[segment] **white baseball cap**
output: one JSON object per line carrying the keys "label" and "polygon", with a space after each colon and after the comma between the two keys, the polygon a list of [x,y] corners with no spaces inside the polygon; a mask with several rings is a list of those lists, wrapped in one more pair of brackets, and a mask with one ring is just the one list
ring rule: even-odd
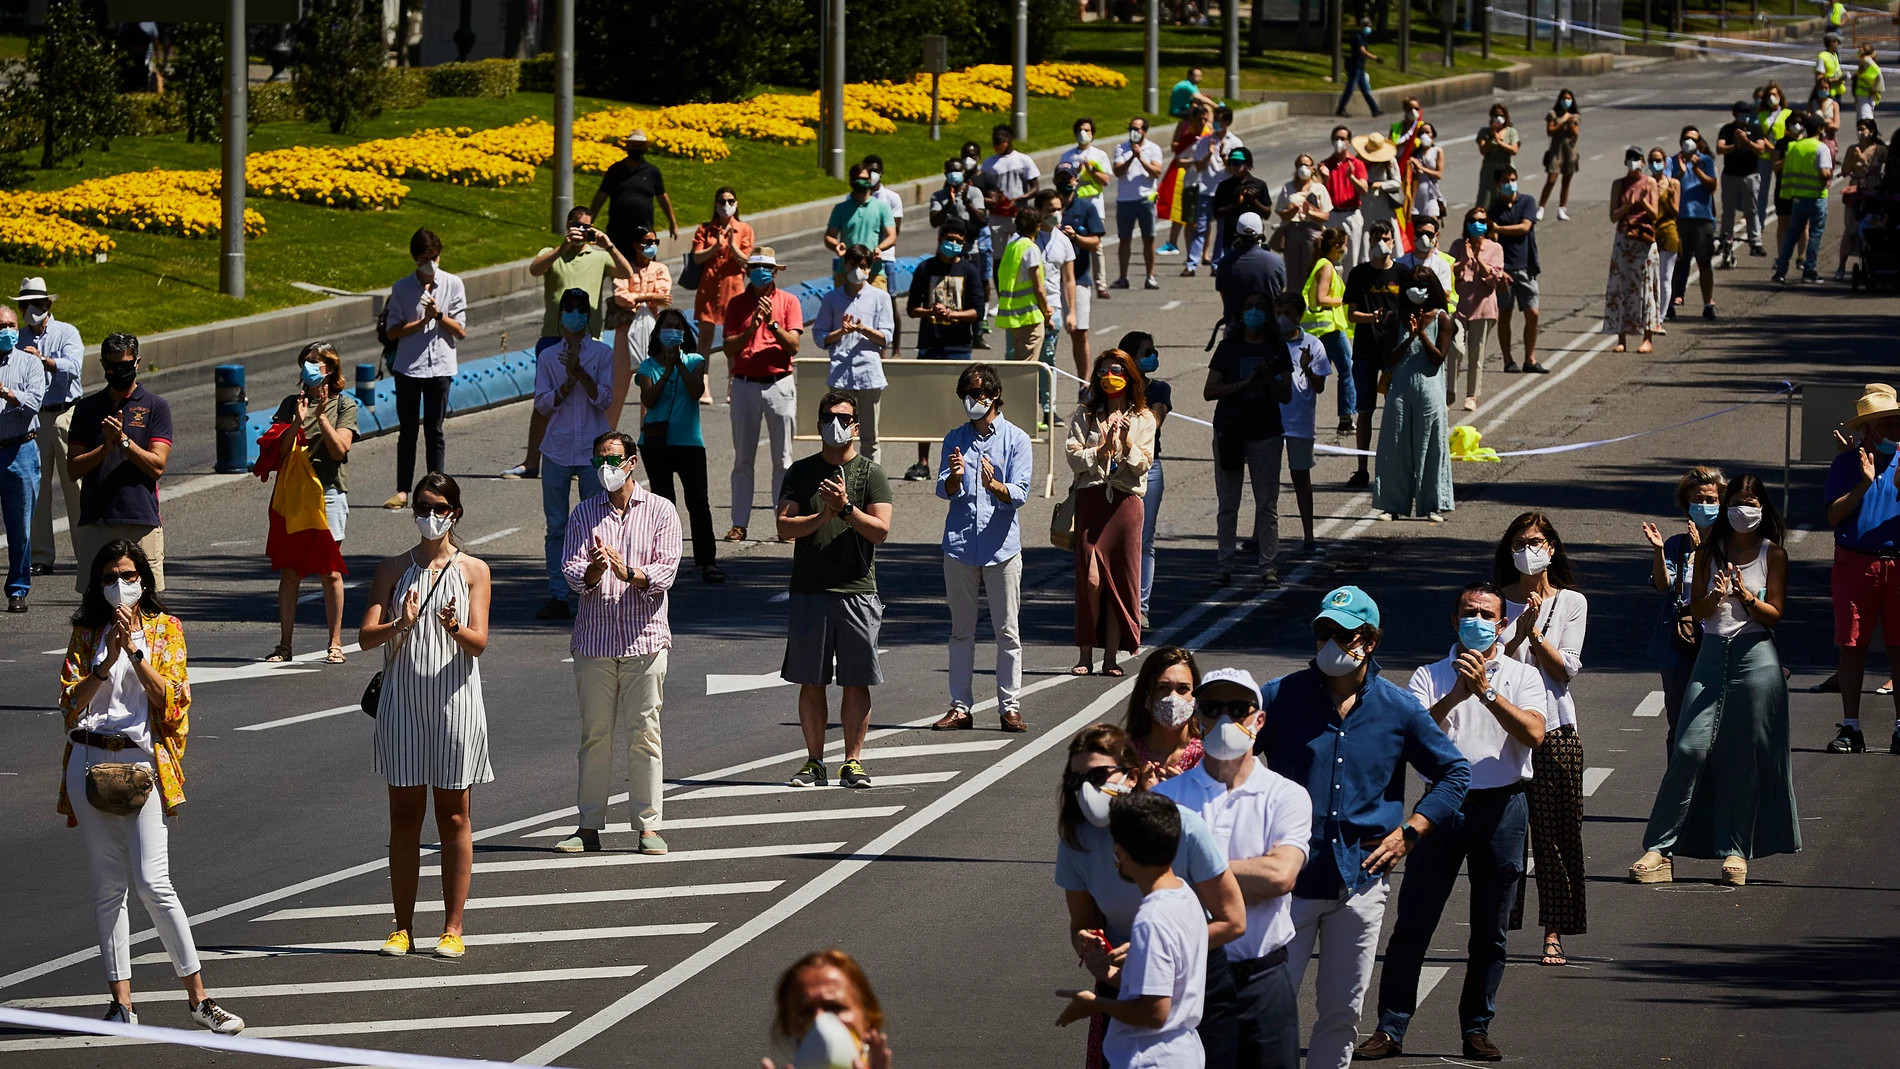
{"label": "white baseball cap", "polygon": [[1200,684],[1195,689],[1196,697],[1205,694],[1216,685],[1225,684],[1239,687],[1248,692],[1256,706],[1262,705],[1262,696],[1258,685],[1249,671],[1237,668],[1221,668],[1203,674]]}
{"label": "white baseball cap", "polygon": [[1238,217],[1237,224],[1238,233],[1256,236],[1262,234],[1264,225],[1260,214],[1253,212],[1245,212]]}

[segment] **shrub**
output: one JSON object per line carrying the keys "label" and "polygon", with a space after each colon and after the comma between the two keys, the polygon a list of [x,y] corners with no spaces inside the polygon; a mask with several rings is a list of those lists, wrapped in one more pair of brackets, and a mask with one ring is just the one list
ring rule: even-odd
{"label": "shrub", "polygon": [[213,23],[180,23],[173,30],[174,47],[166,97],[177,97],[180,121],[189,142],[220,140],[223,114],[224,39],[221,26]]}
{"label": "shrub", "polygon": [[357,0],[312,0],[302,21],[298,25],[292,64],[297,97],[310,117],[326,121],[332,133],[345,133],[381,111],[385,75],[380,6],[375,14]]}
{"label": "shrub", "polygon": [[520,73],[520,90],[527,92],[553,92],[555,80],[555,56],[551,53],[543,53],[532,58],[519,61]]}
{"label": "shrub", "polygon": [[41,169],[78,157],[92,147],[109,147],[112,139],[130,131],[130,111],[117,92],[118,67],[110,47],[100,38],[88,10],[76,0],[54,0],[48,7],[43,31],[29,41],[25,62],[13,61],[0,71],[0,125],[12,130],[19,139],[5,148],[15,152],[36,143],[39,148]]}
{"label": "shrub", "polygon": [[503,98],[516,91],[520,83],[520,68],[517,60],[496,58],[470,62],[452,62],[426,68],[428,97],[478,97]]}
{"label": "shrub", "polygon": [[655,5],[651,0],[596,0],[577,9],[576,79],[591,94],[663,104],[738,101],[774,76],[789,42],[810,33],[800,0],[683,0]]}
{"label": "shrub", "polygon": [[248,94],[249,114],[249,125],[253,127],[263,123],[305,120],[305,109],[298,99],[295,86],[289,82],[270,82],[250,86]]}
{"label": "shrub", "polygon": [[143,92],[123,94],[122,98],[128,110],[131,134],[138,136],[172,133],[187,129],[182,97],[177,91],[161,95]]}
{"label": "shrub", "polygon": [[425,69],[411,67],[385,69],[381,101],[384,108],[395,110],[419,108],[425,104],[428,96],[428,75]]}

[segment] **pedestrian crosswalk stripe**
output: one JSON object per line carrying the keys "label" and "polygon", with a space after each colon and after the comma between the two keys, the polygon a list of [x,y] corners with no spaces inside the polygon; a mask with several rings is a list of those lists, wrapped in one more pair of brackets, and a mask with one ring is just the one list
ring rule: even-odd
{"label": "pedestrian crosswalk stripe", "polygon": [[[815,843],[774,844],[743,847],[682,850],[659,855],[613,852],[563,854],[520,860],[475,863],[472,867],[475,874],[493,874],[702,861],[738,860],[808,854],[829,855],[845,847],[845,841]],[[423,877],[441,876],[440,866],[425,866],[420,870]]]}
{"label": "pedestrian crosswalk stripe", "polygon": [[1664,695],[1662,691],[1653,691],[1648,693],[1635,709],[1633,715],[1639,717],[1655,717],[1660,716],[1665,712],[1664,701]]}
{"label": "pedestrian crosswalk stripe", "polygon": [[1007,747],[1012,741],[1009,737],[961,742],[875,747],[861,751],[861,759],[867,761],[993,751]]}
{"label": "pedestrian crosswalk stripe", "polygon": [[[422,1031],[450,1032],[470,1028],[552,1024],[568,1016],[571,1011],[474,1015],[447,1017],[247,1027],[243,1035],[255,1039],[277,1039]],[[90,1035],[66,1036],[0,1040],[0,1052],[71,1049],[129,1045],[145,1045],[156,1041],[126,1037]]]}
{"label": "pedestrian crosswalk stripe", "polygon": [[[739,895],[769,892],[784,884],[782,880],[614,889],[600,891],[535,894],[468,899],[465,908],[470,910],[505,908],[518,908],[723,895]],[[253,922],[333,918],[356,916],[386,916],[392,911],[388,902],[321,907],[302,907],[280,910],[255,918]],[[416,903],[415,910],[420,913],[442,912],[443,904],[439,901],[422,900]],[[479,934],[472,941],[479,943]]]}
{"label": "pedestrian crosswalk stripe", "polygon": [[1601,785],[1613,772],[1614,768],[1605,768],[1593,767],[1584,769],[1582,788],[1582,794],[1586,797],[1592,796]]}
{"label": "pedestrian crosswalk stripe", "polygon": [[[377,979],[217,987],[208,991],[211,996],[226,1000],[253,999],[267,997],[397,991],[438,988],[489,986],[548,982],[623,978],[635,975],[647,965],[589,967],[469,974],[435,973]],[[66,1008],[96,1007],[100,1000],[96,993],[83,995],[20,999],[3,1003],[8,1008],[48,1010]],[[188,1001],[188,994],[181,989],[141,991],[139,1003]]]}
{"label": "pedestrian crosswalk stripe", "polygon": [[[499,933],[482,933],[478,940],[483,947],[492,946],[703,934],[715,926],[715,922],[691,922]],[[385,941],[380,939],[248,946],[201,946],[197,948],[200,960],[218,960],[282,957],[312,954],[364,954],[377,952]],[[132,965],[171,965],[169,955],[162,951],[140,955],[132,959]],[[425,954],[434,945],[419,940],[413,950]]]}
{"label": "pedestrian crosswalk stripe", "polygon": [[[741,814],[709,817],[665,818],[663,831],[723,827],[745,827],[764,825],[879,818],[895,815],[903,810],[904,806],[876,806],[829,810]],[[571,835],[572,830],[563,824],[525,833],[524,838],[559,838]],[[632,834],[630,822],[608,823],[600,832],[605,835]]]}
{"label": "pedestrian crosswalk stripe", "polygon": [[[825,790],[848,791],[852,789],[833,786],[829,788],[795,787],[785,784],[723,784],[704,787],[669,797],[667,802],[672,803],[688,800],[754,796],[787,793],[822,794]],[[957,776],[957,771],[894,775],[873,775],[873,786],[904,786],[945,782]]]}
{"label": "pedestrian crosswalk stripe", "polygon": [[256,724],[241,726],[234,730],[240,731],[253,732],[326,718],[350,712],[361,712],[361,704],[357,703],[268,721]]}
{"label": "pedestrian crosswalk stripe", "polygon": [[1449,968],[1444,966],[1423,966],[1420,970],[1417,998],[1415,1005],[1422,1004],[1437,985],[1449,972]]}

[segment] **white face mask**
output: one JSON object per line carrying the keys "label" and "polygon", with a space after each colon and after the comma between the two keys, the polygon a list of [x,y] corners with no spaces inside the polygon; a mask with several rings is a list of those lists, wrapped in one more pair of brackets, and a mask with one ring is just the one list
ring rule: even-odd
{"label": "white face mask", "polygon": [[1697,153],[1699,147],[1696,141],[1688,139],[1684,139],[1681,143],[1682,152],[1685,154],[1693,154]]}
{"label": "white face mask", "polygon": [[736,204],[722,204],[716,205],[716,213],[721,218],[728,218],[735,214],[736,210]]}
{"label": "white face mask", "polygon": [[1547,570],[1551,562],[1551,554],[1547,548],[1532,546],[1514,551],[1512,555],[1513,564],[1522,575],[1537,575]]}
{"label": "white face mask", "polygon": [[107,603],[115,609],[135,604],[142,598],[142,582],[136,578],[118,580],[112,583],[104,585],[102,592]]}
{"label": "white face mask", "polygon": [[1142,130],[1136,129],[1130,129],[1128,133],[1128,140],[1130,144],[1138,144],[1143,140],[1144,134]]}
{"label": "white face mask", "polygon": [[1357,670],[1363,662],[1363,655],[1356,654],[1339,646],[1336,640],[1329,639],[1317,653],[1315,658],[1317,665],[1324,674],[1335,677],[1342,677],[1350,674]]}
{"label": "white face mask", "polygon": [[433,541],[441,538],[447,534],[456,521],[451,517],[439,516],[432,513],[417,515],[415,522],[423,539]]}
{"label": "white face mask", "polygon": [[1739,532],[1746,533],[1754,531],[1760,524],[1763,518],[1763,509],[1757,506],[1736,505],[1727,507],[1727,517],[1732,528]]}
{"label": "white face mask", "polygon": [[1430,297],[1429,291],[1421,287],[1412,287],[1405,289],[1404,294],[1413,305],[1423,305]]}
{"label": "white face mask", "polygon": [[791,1064],[794,1069],[849,1069],[863,1057],[863,1046],[850,1028],[835,1015],[825,1010],[815,1014],[812,1026],[800,1042]]}
{"label": "white face mask", "polygon": [[841,422],[836,419],[827,418],[820,424],[821,440],[829,447],[840,447],[850,442],[853,437],[853,428],[851,424]]}
{"label": "white face mask", "polygon": [[30,326],[37,330],[42,329],[50,319],[50,310],[44,309],[35,309],[27,311],[27,320]]}
{"label": "white face mask", "polygon": [[989,402],[971,397],[966,396],[963,400],[964,408],[969,419],[974,422],[984,419],[991,412],[991,406]]}
{"label": "white face mask", "polygon": [[1391,256],[1393,251],[1393,244],[1389,241],[1381,241],[1374,244],[1375,257],[1382,258]]}
{"label": "white face mask", "polygon": [[849,280],[855,285],[861,286],[867,282],[869,276],[868,271],[862,268],[853,268],[848,273]]}
{"label": "white face mask", "polygon": [[1167,694],[1151,701],[1150,711],[1157,723],[1171,730],[1179,728],[1193,716],[1196,704],[1192,697],[1175,694]]}
{"label": "white face mask", "polygon": [[1344,155],[1349,147],[1349,141],[1342,139],[1335,139],[1333,143],[1335,154]]}
{"label": "white face mask", "polygon": [[876,190],[881,187],[881,172],[873,170],[867,173],[871,184],[871,189]]}
{"label": "white face mask", "polygon": [[1301,163],[1296,169],[1296,177],[1302,181],[1309,179],[1312,174],[1312,167]]}
{"label": "white face mask", "polygon": [[629,465],[624,462],[617,466],[604,465],[598,469],[598,479],[603,489],[610,493],[617,491],[625,485],[631,476],[631,470]]}
{"label": "white face mask", "polygon": [[1635,160],[1630,160],[1626,162],[1627,169],[1632,173],[1636,173],[1642,170],[1644,165],[1642,160],[1637,159]]}
{"label": "white face mask", "polygon": [[1500,115],[1495,115],[1491,117],[1491,126],[1501,128],[1506,124],[1506,120],[1504,116]]}
{"label": "white face mask", "polygon": [[1093,142],[1093,132],[1085,129],[1077,133],[1076,137],[1076,141],[1079,146],[1086,146]]}
{"label": "white face mask", "polygon": [[1433,144],[1433,139],[1431,135],[1427,134],[1421,134],[1418,139],[1419,143],[1422,148],[1430,148]]}
{"label": "white face mask", "polygon": [[1114,797],[1127,793],[1124,787],[1112,784],[1097,789],[1092,783],[1084,782],[1077,792],[1077,799],[1084,818],[1092,825],[1101,828],[1108,828],[1110,816],[1110,805]]}
{"label": "white face mask", "polygon": [[1204,753],[1217,760],[1230,761],[1242,758],[1252,751],[1256,735],[1228,717],[1222,716],[1214,728],[1203,737]]}
{"label": "white face mask", "polygon": [[420,277],[427,278],[433,278],[437,271],[438,265],[435,260],[421,262],[417,267],[417,273]]}

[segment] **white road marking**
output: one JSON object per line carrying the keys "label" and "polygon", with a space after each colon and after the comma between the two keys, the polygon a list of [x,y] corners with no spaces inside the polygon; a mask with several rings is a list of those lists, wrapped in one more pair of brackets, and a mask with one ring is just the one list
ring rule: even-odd
{"label": "white road marking", "polygon": [[319,669],[295,667],[291,662],[257,662],[228,667],[202,667],[195,665],[188,665],[188,683],[194,686],[212,683],[242,679],[259,678],[272,675],[315,674]]}
{"label": "white road marking", "polygon": [[1583,796],[1590,797],[1615,770],[1612,768],[1592,767],[1585,769],[1583,776],[1582,791]]}
{"label": "white road marking", "polygon": [[1449,972],[1449,967],[1441,966],[1423,966],[1420,971],[1417,999],[1415,1005],[1422,1004],[1439,983]]}
{"label": "white road marking", "polygon": [[212,548],[253,544],[256,540],[252,539],[244,539],[240,540],[218,541],[210,543]]}
{"label": "white road marking", "polygon": [[720,674],[708,673],[706,677],[706,696],[731,693],[736,693],[794,685],[790,681],[783,679],[778,670],[759,674]]}
{"label": "white road marking", "polygon": [[[178,498],[247,478],[249,472],[225,474],[212,474],[189,480],[174,486],[168,485],[164,488],[163,497],[168,504]],[[70,522],[68,517],[63,516],[53,520],[52,531],[56,536],[69,530]],[[4,533],[0,533],[0,549],[5,549],[7,542]]]}
{"label": "white road marking", "polygon": [[[783,884],[782,880],[614,889],[603,891],[537,894],[468,899],[466,909],[518,908],[707,896],[751,894],[769,892]],[[323,907],[305,907],[280,910],[255,918],[253,922],[387,915],[391,909],[387,902]],[[418,912],[442,912],[443,904],[439,901],[419,901],[415,907]]]}
{"label": "white road marking", "polygon": [[1607,335],[1591,348],[1564,362],[1562,367],[1550,374],[1540,377],[1542,381],[1516,398],[1507,408],[1482,428],[1482,434],[1490,435],[1524,407],[1543,393],[1556,387],[1599,355],[1615,344],[1615,335]]}
{"label": "white road marking", "polygon": [[766,599],[768,603],[784,603],[789,601],[790,595],[788,591],[782,591],[773,595]]}
{"label": "white road marking", "polygon": [[491,533],[472,540],[466,544],[471,547],[486,544],[500,539],[520,531],[522,527],[516,526]]}
{"label": "white road marking", "polygon": [[[702,934],[715,926],[715,922],[693,922],[501,933],[482,933],[477,940],[482,947],[525,944]],[[197,947],[200,959],[227,960],[282,957],[313,954],[366,954],[378,951],[383,944],[381,939],[239,947]],[[137,956],[130,962],[134,965],[170,965],[169,955],[162,951]],[[414,953],[426,954],[435,944],[416,942]],[[88,1006],[98,1001],[96,996],[89,996]]]}
{"label": "white road marking", "polygon": [[[492,874],[590,868],[638,866],[683,862],[751,859],[809,854],[832,854],[846,845],[843,841],[819,843],[776,844],[730,848],[689,849],[656,855],[615,852],[564,854],[518,860],[473,863],[473,873]],[[440,877],[440,866],[423,866],[420,875],[427,877]]]}
{"label": "white road marking", "polygon": [[1178,299],[1169,301],[1160,306],[1159,311],[1171,311],[1181,306],[1184,302]]}
{"label": "white road marking", "polygon": [[[376,979],[218,987],[210,992],[215,998],[232,1000],[282,996],[318,995],[523,984],[527,983],[626,978],[639,973],[646,965],[590,967],[468,974],[434,974]],[[96,994],[12,1000],[3,1004],[10,1008],[46,1010],[97,1006],[100,997]],[[161,989],[139,993],[139,1002],[185,1002],[188,996],[182,989]]]}
{"label": "white road marking", "polygon": [[[359,1035],[419,1031],[450,1031],[469,1028],[551,1024],[569,1016],[571,1011],[544,1012],[311,1024],[247,1027],[243,1036],[254,1039],[274,1039],[342,1035]],[[70,1049],[149,1044],[156,1041],[128,1037],[89,1035],[77,1035],[0,1041],[0,1052]],[[360,1050],[355,1056],[366,1056]]]}
{"label": "white road marking", "polygon": [[1786,544],[1791,546],[1798,544],[1813,532],[1807,528],[1797,528],[1789,533]]}
{"label": "white road marking", "polygon": [[[853,789],[836,786],[835,781],[832,786],[823,788],[811,787],[795,787],[788,784],[733,784],[704,787],[670,799],[674,801],[797,793],[836,791],[848,791]],[[873,787],[904,786],[945,782],[960,774],[955,771],[938,772],[884,776],[873,776]]]}
{"label": "white road marking", "polygon": [[1007,747],[1012,740],[1006,737],[963,742],[877,747],[866,749],[861,752],[861,759],[865,761],[993,751]]}
{"label": "white road marking", "polygon": [[[295,655],[291,662],[311,662],[320,661],[327,656],[327,649]],[[350,643],[340,648],[345,655],[364,652],[359,643]]]}
{"label": "white road marking", "polygon": [[[320,600],[323,596],[323,592],[321,588],[307,593],[301,594],[298,599],[298,604],[305,604]],[[348,580],[343,583],[342,589],[346,591],[363,586],[363,580]]]}
{"label": "white road marking", "polygon": [[[665,818],[664,830],[753,826],[887,817],[902,811],[904,806],[878,806],[829,810],[742,814],[695,818]],[[555,826],[527,833],[524,838],[564,838],[571,833],[565,826]],[[602,834],[632,834],[629,822],[610,823],[602,830]]]}
{"label": "white road marking", "polygon": [[1664,695],[1662,691],[1653,691],[1648,693],[1635,709],[1633,715],[1637,717],[1655,717],[1660,716],[1665,712]]}
{"label": "white road marking", "polygon": [[44,655],[63,655],[70,651],[65,647],[59,648],[40,651]]}
{"label": "white road marking", "polygon": [[350,712],[361,712],[361,704],[352,704],[239,727],[235,730],[251,732],[264,730],[322,719]]}

